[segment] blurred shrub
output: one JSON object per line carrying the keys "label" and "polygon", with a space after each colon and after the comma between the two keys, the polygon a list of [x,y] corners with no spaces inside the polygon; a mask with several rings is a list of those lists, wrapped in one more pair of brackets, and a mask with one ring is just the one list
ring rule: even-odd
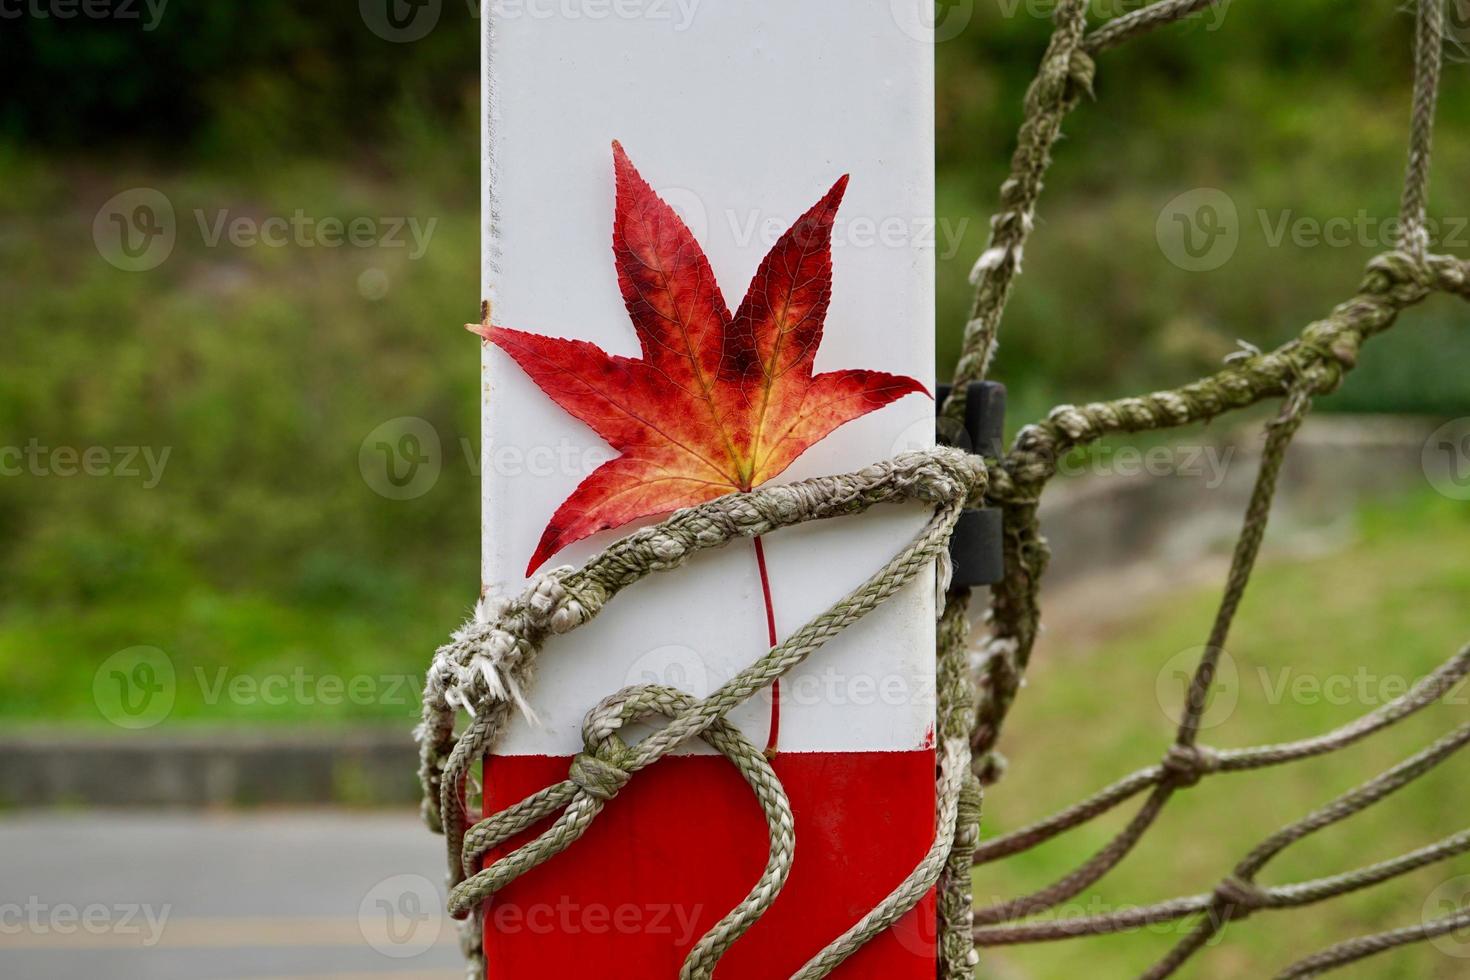
{"label": "blurred shrub", "polygon": [[[1216,7],[1099,56],[1095,100],[1083,104],[1065,124],[1025,257],[1024,274],[1006,314],[995,374],[1011,385],[1025,422],[1056,401],[1081,401],[1174,386],[1215,368],[1239,340],[1268,348],[1284,342],[1351,294],[1369,257],[1392,245],[1380,231],[1395,214],[1406,154],[1414,25],[1405,5],[1391,2],[1343,5],[1333,0],[1262,4],[1223,0]],[[939,215],[952,229],[964,226],[963,245],[939,261],[939,370],[952,365],[970,302],[969,268],[984,245],[997,188],[1006,175],[1026,89],[1047,43],[1053,0],[953,0],[940,8],[957,17],[972,9],[964,31],[937,46]],[[1323,406],[1356,411],[1418,411],[1462,415],[1470,406],[1470,331],[1447,326],[1457,308],[1433,304],[1406,314],[1402,329],[1368,347],[1361,376]],[[1469,255],[1470,185],[1457,177],[1470,167],[1470,144],[1456,136],[1470,129],[1470,78],[1463,44],[1452,39],[1445,74],[1431,209],[1459,234],[1444,250]],[[1239,244],[1228,263],[1207,272],[1185,271],[1166,260],[1154,224],[1171,199],[1197,188],[1222,189],[1238,208]],[[1281,223],[1355,220],[1362,211],[1379,233],[1335,247],[1274,240]],[[1143,0],[1093,0],[1094,22],[1144,5]]]}
{"label": "blurred shrub", "polygon": [[0,101],[0,134],[32,144],[94,148],[109,144],[142,144],[175,157],[191,149],[214,149],[222,153],[276,150],[343,153],[383,134],[389,107],[408,101],[433,117],[453,118],[478,76],[477,24],[465,3],[446,2],[437,27],[413,43],[390,43],[368,29],[355,3],[304,4],[288,0],[177,0],[160,4],[156,21],[146,0],[112,6],[138,14],[137,18],[21,15],[0,22],[0,70],[9,76],[7,91],[32,95]]}

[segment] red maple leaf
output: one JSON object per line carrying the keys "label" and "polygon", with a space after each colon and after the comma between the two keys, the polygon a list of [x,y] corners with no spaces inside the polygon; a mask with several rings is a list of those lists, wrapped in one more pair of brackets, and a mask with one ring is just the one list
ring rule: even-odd
{"label": "red maple leaf", "polygon": [[641,346],[642,358],[614,357],[589,342],[538,335],[501,327],[469,326],[511,356],[527,375],[562,408],[588,425],[621,454],[590,474],[552,516],[527,567],[528,576],[563,547],[597,532],[760,485],[782,472],[804,451],[843,424],[925,388],[912,378],[874,371],[848,370],[812,374],[832,289],[831,241],[834,219],[849,179],[845,176],[778,240],[761,264],[740,306],[732,317],[702,250],[678,215],[644,182],[619,143],[613,143],[617,191],[612,245],[621,292]]}

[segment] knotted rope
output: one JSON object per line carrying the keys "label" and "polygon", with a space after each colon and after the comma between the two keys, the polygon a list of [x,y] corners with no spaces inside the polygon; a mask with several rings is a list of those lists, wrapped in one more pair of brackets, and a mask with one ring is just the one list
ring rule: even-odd
{"label": "knotted rope", "polygon": [[[1233,921],[1267,909],[1301,906],[1365,888],[1470,850],[1470,829],[1389,861],[1290,886],[1263,886],[1257,876],[1284,849],[1389,797],[1470,744],[1470,723],[1272,836],[1223,877],[1212,891],[1106,915],[1024,922],[1094,885],[1134,850],[1174,794],[1209,778],[1305,760],[1344,749],[1426,708],[1470,675],[1469,646],[1406,695],[1331,732],[1279,745],[1221,751],[1198,743],[1200,721],[1221,654],[1259,554],[1285,455],[1315,397],[1334,391],[1357,363],[1363,343],[1392,326],[1402,311],[1439,292],[1470,298],[1470,265],[1428,251],[1426,203],[1444,29],[1442,0],[1419,0],[1417,12],[1414,100],[1398,248],[1372,259],[1357,294],[1277,350],[1240,356],[1210,378],[1142,397],[1054,409],[1044,421],[1024,428],[1003,458],[984,462],[951,449],[909,454],[856,473],[736,494],[684,511],[618,542],[579,569],[563,568],[536,578],[518,597],[489,597],[433,659],[419,731],[425,818],[448,841],[452,913],[467,919],[462,935],[472,978],[484,977],[480,905],[499,888],[570,848],[636,773],[692,739],[705,740],[734,765],[751,788],[767,820],[768,863],[746,897],[694,945],[680,971],[683,978],[709,978],[721,956],[771,905],[788,875],[795,844],[786,792],[761,752],[726,720],[730,710],[816,652],[824,643],[937,562],[939,594],[937,836],[925,857],[882,903],[795,973],[802,980],[824,977],[938,885],[940,979],[970,980],[977,962],[975,947],[1092,936],[1194,917],[1193,928],[1144,978],[1169,977]],[[1005,772],[996,745],[1030,659],[1040,627],[1039,591],[1049,554],[1037,517],[1039,497],[1067,452],[1111,434],[1166,429],[1207,420],[1275,397],[1280,399],[1220,604],[1175,737],[1159,762],[1050,817],[982,844],[978,833],[983,788]],[[860,513],[877,503],[919,499],[937,508],[925,529],[866,582],[705,699],[651,684],[627,688],[595,706],[584,721],[584,748],[563,780],[470,827],[464,790],[471,765],[498,744],[515,709],[526,711],[537,658],[549,639],[588,623],[617,593],[651,572],[677,568],[701,550],[806,521]],[[987,247],[973,269],[974,299],[945,417],[962,419],[966,383],[986,377],[1062,123],[1094,85],[1096,55],[1220,1],[1160,0],[1086,32],[1086,0],[1058,0],[1053,36],[1025,100],[1025,116]],[[1144,802],[1124,830],[1072,873],[1032,895],[974,910],[971,869],[1039,845],[1145,794]],[[947,590],[947,539],[965,503],[999,506],[1004,516],[1005,575],[990,593],[987,639],[969,663],[969,590]],[[1341,943],[1286,968],[1280,978],[1307,977],[1470,924],[1470,908],[1442,918]],[[547,831],[482,868],[486,854],[542,821],[555,817]],[[628,724],[661,717],[665,725],[631,746],[618,735]],[[458,713],[471,717],[456,735]]]}
{"label": "knotted rope", "polygon": [[[419,730],[427,819],[447,834],[451,857],[450,914],[469,919],[464,936],[474,975],[480,972],[478,907],[501,888],[572,846],[631,777],[693,738],[702,738],[726,756],[753,789],[766,818],[771,845],[766,869],[745,899],[696,943],[684,962],[681,978],[709,978],[720,956],[770,907],[789,873],[795,842],[790,808],[784,791],[764,755],[725,720],[729,712],[807,659],[825,643],[928,569],[938,566],[941,594],[948,576],[947,542],[964,504],[982,495],[986,486],[984,462],[959,450],[941,449],[904,455],[851,475],[822,478],[731,495],[688,509],[619,541],[579,570],[565,568],[540,576],[516,599],[484,600],[471,620],[436,655],[426,688],[424,717]],[[857,588],[702,700],[658,685],[629,687],[592,708],[584,723],[585,751],[574,759],[567,778],[468,828],[462,789],[470,763],[495,748],[516,705],[524,705],[536,659],[547,640],[589,622],[615,594],[653,571],[676,568],[700,551],[798,523],[862,512],[879,503],[918,500],[934,505],[937,512],[907,546]],[[876,909],[825,948],[794,976],[807,980],[823,977],[872,937],[906,913],[933,887],[950,855],[969,754],[963,726],[968,713],[963,649],[950,648],[939,698],[944,741],[940,757],[935,842],[919,865]],[[486,853],[554,814],[554,823],[533,840],[480,869]],[[668,723],[631,746],[617,732],[655,715]],[[473,720],[457,739],[452,728],[458,709],[469,711]]]}
{"label": "knotted rope", "polygon": [[[1277,351],[1241,356],[1211,378],[1148,396],[1054,409],[1044,422],[1022,429],[1011,451],[992,465],[989,503],[1003,509],[1005,521],[1005,579],[992,589],[990,635],[979,656],[979,705],[972,734],[975,774],[988,783],[999,778],[1003,768],[995,747],[1032,653],[1040,629],[1039,587],[1049,555],[1037,518],[1038,499],[1067,452],[1111,434],[1166,429],[1203,421],[1273,398],[1284,398],[1281,412],[1268,428],[1267,443],[1217,615],[1186,697],[1184,718],[1162,764],[1133,774],[1047,820],[980,845],[974,856],[978,864],[1018,853],[1101,816],[1143,792],[1149,795],[1126,827],[1077,869],[1036,893],[976,911],[975,941],[983,945],[1052,940],[1105,933],[1197,915],[1195,928],[1143,977],[1169,977],[1213,939],[1228,921],[1262,910],[1318,901],[1365,887],[1468,850],[1466,833],[1369,868],[1278,890],[1257,885],[1254,878],[1268,859],[1293,842],[1375,804],[1465,745],[1459,731],[1277,835],[1246,859],[1208,895],[1184,897],[1110,915],[1027,922],[1026,917],[1054,908],[1096,883],[1131,853],[1175,793],[1213,775],[1293,762],[1344,749],[1436,701],[1470,672],[1470,647],[1458,654],[1411,694],[1332,733],[1291,744],[1225,752],[1197,745],[1199,723],[1224,644],[1257,559],[1285,454],[1315,397],[1335,390],[1358,362],[1363,343],[1392,326],[1402,311],[1439,292],[1470,299],[1470,265],[1428,252],[1425,207],[1443,35],[1442,0],[1421,0],[1417,5],[1416,64],[1408,172],[1405,178],[1399,248],[1372,259],[1357,294]],[[1442,934],[1466,919],[1461,913],[1433,923],[1341,944],[1287,969],[1283,977],[1314,975],[1404,943]],[[1200,0],[1162,0],[1111,22],[1083,40],[1081,49],[1095,53],[1210,6]],[[987,349],[995,344],[993,328],[985,334]]]}

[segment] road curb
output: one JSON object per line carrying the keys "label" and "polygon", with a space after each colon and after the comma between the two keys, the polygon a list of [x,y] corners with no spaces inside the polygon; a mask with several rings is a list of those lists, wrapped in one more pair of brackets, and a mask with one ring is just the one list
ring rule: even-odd
{"label": "road curb", "polygon": [[177,730],[125,735],[33,729],[0,733],[0,807],[112,806],[185,807],[293,805],[398,805],[418,801],[417,752],[410,731],[391,729],[362,729],[345,731]]}

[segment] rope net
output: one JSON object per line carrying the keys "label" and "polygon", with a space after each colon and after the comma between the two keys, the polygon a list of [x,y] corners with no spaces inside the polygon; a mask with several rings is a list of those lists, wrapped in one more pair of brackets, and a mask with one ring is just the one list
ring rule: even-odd
{"label": "rope net", "polygon": [[[726,720],[727,713],[818,652],[822,645],[920,575],[935,574],[939,593],[936,836],[927,854],[880,904],[792,975],[800,980],[823,978],[937,887],[939,980],[969,980],[981,961],[976,948],[1106,935],[1157,923],[1185,922],[1188,931],[1143,977],[1168,978],[1208,946],[1228,923],[1262,911],[1305,906],[1355,892],[1470,851],[1470,829],[1379,863],[1284,886],[1259,882],[1267,865],[1291,846],[1392,796],[1470,744],[1470,722],[1264,840],[1221,878],[1214,890],[1106,914],[1037,919],[1093,886],[1130,855],[1176,794],[1216,774],[1259,770],[1334,753],[1379,733],[1441,699],[1470,673],[1468,645],[1406,694],[1333,731],[1287,743],[1218,751],[1198,741],[1224,646],[1259,556],[1284,459],[1315,398],[1334,391],[1356,364],[1364,341],[1392,327],[1400,312],[1440,292],[1470,299],[1470,263],[1429,252],[1426,213],[1430,152],[1444,38],[1444,0],[1419,0],[1416,12],[1414,99],[1398,248],[1372,259],[1357,293],[1275,352],[1238,354],[1219,373],[1176,389],[1083,406],[1061,406],[1021,432],[1003,457],[989,460],[948,448],[905,454],[854,473],[734,494],[675,514],[612,545],[580,569],[562,568],[537,576],[519,596],[482,598],[472,618],[437,652],[427,678],[419,740],[425,819],[449,846],[450,913],[461,920],[469,977],[484,978],[482,905],[502,887],[570,848],[632,777],[692,738],[706,741],[740,772],[764,813],[770,845],[766,866],[746,897],[693,946],[680,978],[710,978],[721,957],[773,903],[790,871],[795,842],[790,801],[762,751]],[[981,844],[982,794],[1004,774],[996,745],[1021,686],[1040,628],[1039,592],[1049,555],[1037,518],[1040,497],[1067,452],[1111,434],[1163,430],[1195,423],[1279,398],[1218,610],[1186,696],[1182,720],[1160,763],[1124,777],[1071,807]],[[563,781],[485,819],[472,822],[466,799],[475,763],[496,746],[514,711],[532,712],[525,694],[544,643],[591,621],[614,596],[648,574],[676,569],[700,551],[804,522],[861,514],[875,505],[921,500],[936,508],[925,528],[865,582],[704,699],[658,684],[628,687],[602,700],[584,718],[584,747]],[[1025,100],[1025,117],[988,243],[971,274],[976,294],[944,417],[962,421],[967,382],[985,380],[1062,123],[1092,90],[1096,55],[1210,6],[1217,0],[1160,0],[1088,31],[1086,0],[1058,0],[1051,41]],[[1134,815],[1114,838],[1070,873],[1035,893],[976,909],[971,884],[975,868],[1029,850],[1141,798]],[[984,635],[971,656],[971,590],[949,587],[948,538],[966,506],[1000,508],[1004,519],[1004,577],[989,590]],[[1342,942],[1284,968],[1280,978],[1308,977],[1470,925],[1470,906],[1440,918]],[[550,821],[541,834],[485,866],[485,856],[511,838]],[[661,718],[662,728],[631,745],[619,736],[630,723]]]}

